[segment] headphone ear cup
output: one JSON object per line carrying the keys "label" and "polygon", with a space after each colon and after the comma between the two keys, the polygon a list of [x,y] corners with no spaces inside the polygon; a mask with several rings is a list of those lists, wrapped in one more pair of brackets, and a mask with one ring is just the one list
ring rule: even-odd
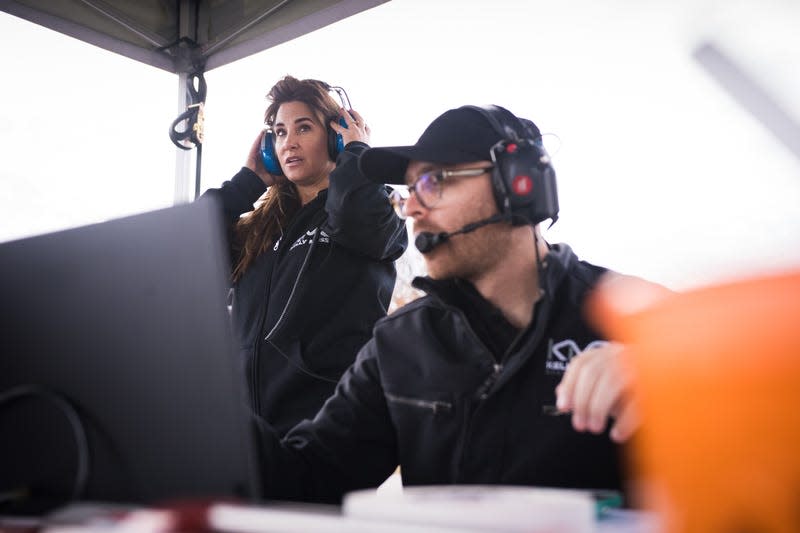
{"label": "headphone ear cup", "polygon": [[559,209],[554,170],[545,151],[531,140],[523,140],[515,142],[502,141],[492,149],[492,156],[496,166],[493,172],[493,187],[499,210],[503,214],[510,214],[522,224],[526,223],[537,224],[549,218],[554,222],[557,218]]}
{"label": "headphone ear cup", "polygon": [[511,213],[509,201],[509,195],[507,190],[502,168],[502,160],[501,156],[495,155],[493,153],[494,167],[492,170],[491,180],[493,193],[499,213],[502,215],[510,215]]}
{"label": "headphone ear cup", "polygon": [[283,173],[274,149],[274,144],[273,133],[266,131],[262,137],[260,150],[263,164],[266,170],[271,174],[277,176],[283,175]]}
{"label": "headphone ear cup", "polygon": [[[339,153],[344,152],[344,144],[342,136],[334,130],[329,125],[327,126],[328,134],[328,139],[327,143],[328,147],[328,153],[331,160],[335,162]],[[347,123],[343,117],[339,117],[338,122],[342,127],[347,128]]]}

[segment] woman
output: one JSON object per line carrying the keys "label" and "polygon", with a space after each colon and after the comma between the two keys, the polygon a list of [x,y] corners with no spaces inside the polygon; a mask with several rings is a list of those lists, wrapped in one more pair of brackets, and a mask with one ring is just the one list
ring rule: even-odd
{"label": "woman", "polygon": [[[282,434],[302,419],[313,417],[363,344],[370,338],[374,322],[386,314],[395,281],[394,261],[402,254],[407,243],[405,227],[388,202],[386,187],[367,181],[357,169],[357,156],[368,147],[369,129],[359,113],[337,106],[326,83],[314,80],[299,80],[287,75],[270,90],[265,119],[269,131],[259,134],[241,171],[220,187],[205,194],[219,199],[228,223],[233,265],[232,319],[254,412]],[[262,202],[253,211],[253,205],[267,190]]]}

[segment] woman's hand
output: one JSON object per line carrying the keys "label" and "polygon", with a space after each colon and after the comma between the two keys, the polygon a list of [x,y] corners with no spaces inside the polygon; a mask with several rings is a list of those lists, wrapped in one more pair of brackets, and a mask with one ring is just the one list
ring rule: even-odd
{"label": "woman's hand", "polygon": [[258,135],[252,145],[248,154],[245,166],[257,174],[268,187],[274,185],[279,178],[268,172],[264,166],[261,154],[261,141],[266,132],[263,129]]}
{"label": "woman's hand", "polygon": [[340,107],[340,114],[344,119],[347,126],[346,128],[339,124],[338,120],[330,122],[331,128],[342,136],[344,146],[354,141],[359,141],[369,145],[370,134],[371,130],[361,115],[356,111],[352,109],[348,111]]}

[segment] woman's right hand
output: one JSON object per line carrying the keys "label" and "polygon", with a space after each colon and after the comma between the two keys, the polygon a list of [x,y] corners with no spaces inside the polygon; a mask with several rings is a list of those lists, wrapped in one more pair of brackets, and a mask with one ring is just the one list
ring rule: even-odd
{"label": "woman's right hand", "polygon": [[276,183],[278,178],[266,170],[263,163],[261,153],[261,141],[266,132],[265,130],[261,130],[252,145],[247,157],[245,166],[257,174],[268,187]]}

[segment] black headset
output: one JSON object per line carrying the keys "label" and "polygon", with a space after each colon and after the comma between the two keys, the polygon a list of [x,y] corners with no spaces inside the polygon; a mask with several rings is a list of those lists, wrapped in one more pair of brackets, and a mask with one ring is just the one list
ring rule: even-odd
{"label": "black headset", "polygon": [[[279,160],[275,152],[274,141],[274,133],[270,130],[266,130],[262,137],[260,149],[263,163],[266,170],[271,174],[279,176],[283,175]],[[329,158],[335,162],[338,155],[344,150],[344,144],[342,136],[331,128],[326,122],[327,138],[327,146]],[[317,80],[313,80],[321,86],[325,90],[329,92],[334,92],[338,95],[343,107],[349,111],[351,108],[348,96],[344,89],[338,86],[331,86],[324,82]],[[346,120],[340,116],[338,121],[341,126],[347,128]]]}
{"label": "black headset", "polygon": [[541,134],[533,122],[518,118],[509,111],[499,106],[464,106],[478,112],[486,118],[502,139],[489,150],[494,166],[492,173],[492,186],[495,199],[501,215],[508,216],[514,225],[537,224],[547,219],[551,219],[551,226],[557,219],[559,210],[555,174],[549,156],[541,143]]}

